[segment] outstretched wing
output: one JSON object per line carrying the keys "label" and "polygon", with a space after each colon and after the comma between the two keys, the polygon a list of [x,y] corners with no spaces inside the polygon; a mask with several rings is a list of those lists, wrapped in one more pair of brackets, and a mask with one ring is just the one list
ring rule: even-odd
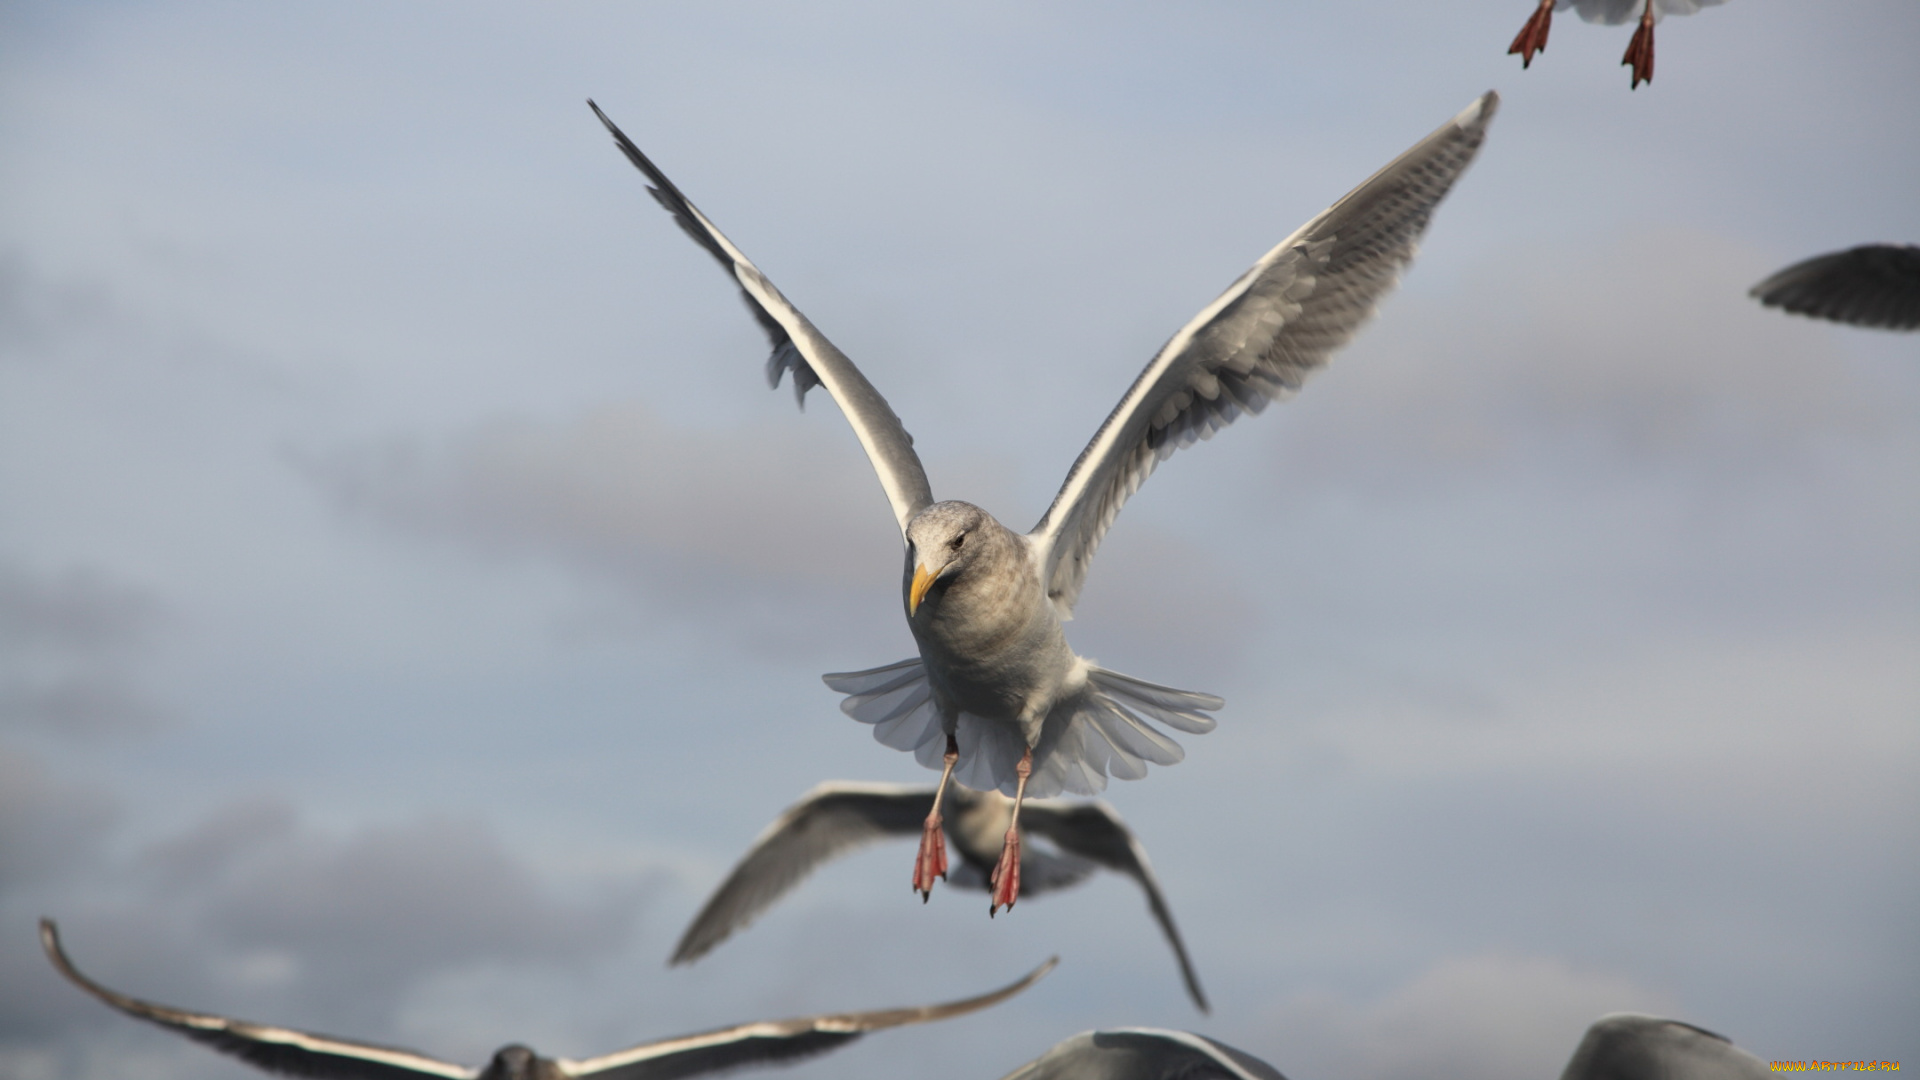
{"label": "outstretched wing", "polygon": [[649,191],[693,240],[715,257],[737,282],[747,305],[769,337],[773,350],[766,365],[770,383],[777,387],[784,372],[792,370],[797,399],[804,405],[804,395],[813,385],[823,385],[841,409],[865,449],[885,491],[902,532],[913,516],[933,502],[928,482],[909,435],[886,401],[840,350],[824,337],[619,129],[590,99],[588,103],[630,162],[650,180]]}
{"label": "outstretched wing", "polygon": [[758,916],[823,863],[869,843],[894,835],[917,835],[933,805],[933,786],[829,782],[815,787],[767,828],[710,898],[681,937],[670,962],[675,965],[692,962]]}
{"label": "outstretched wing", "polygon": [[653,1043],[582,1061],[560,1060],[556,1063],[563,1075],[600,1080],[674,1080],[747,1065],[785,1062],[835,1049],[871,1031],[950,1018],[989,1007],[1022,992],[1047,974],[1058,962],[1053,957],[1019,981],[985,995],[936,1005],[752,1023]]}
{"label": "outstretched wing", "polygon": [[1023,810],[1022,826],[1028,831],[1049,839],[1063,851],[1132,878],[1144,891],[1152,914],[1175,953],[1187,991],[1202,1013],[1211,1009],[1143,847],[1116,812],[1107,804],[1099,801],[1064,805],[1031,802]]}
{"label": "outstretched wing", "polygon": [[1054,502],[1029,536],[1039,547],[1050,597],[1064,616],[1074,606],[1096,547],[1126,500],[1164,457],[1293,391],[1356,333],[1411,260],[1432,212],[1476,154],[1499,100],[1491,91],[1275,247],[1172,338],[1149,363],[1074,464]]}
{"label": "outstretched wing", "polygon": [[1920,329],[1920,246],[1873,244],[1816,257],[1789,266],[1753,287],[1749,293],[1763,304],[1796,313],[1859,326],[1901,330]]}
{"label": "outstretched wing", "polygon": [[380,1046],[172,1008],[119,994],[82,974],[64,953],[54,921],[43,918],[39,924],[43,948],[54,967],[78,987],[123,1013],[162,1026],[272,1073],[332,1080],[417,1080],[423,1076],[473,1080],[476,1070],[430,1058],[409,1050]]}
{"label": "outstretched wing", "polygon": [[1009,1073],[1003,1080],[1285,1080],[1281,1073],[1260,1059],[1222,1043],[1192,1033],[1150,1028],[1128,1028],[1085,1032],[1058,1043],[1039,1058]]}

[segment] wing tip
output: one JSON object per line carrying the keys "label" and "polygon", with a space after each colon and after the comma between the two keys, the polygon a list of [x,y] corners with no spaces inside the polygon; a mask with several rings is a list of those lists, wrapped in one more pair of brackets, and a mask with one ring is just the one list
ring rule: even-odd
{"label": "wing tip", "polygon": [[587,97],[586,103],[594,114],[609,131],[618,137],[619,131],[617,127],[597,104],[593,98]]}
{"label": "wing tip", "polygon": [[86,989],[92,989],[65,952],[56,921],[50,917],[42,916],[39,921],[39,936],[43,951],[49,961],[64,977]]}
{"label": "wing tip", "polygon": [[1490,121],[1497,111],[1501,100],[1497,90],[1490,89],[1455,116],[1454,123],[1460,127],[1483,126]]}

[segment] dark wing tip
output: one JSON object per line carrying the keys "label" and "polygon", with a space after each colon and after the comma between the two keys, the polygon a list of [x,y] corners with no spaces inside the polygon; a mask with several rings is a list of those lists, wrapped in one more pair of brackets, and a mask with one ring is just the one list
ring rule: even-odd
{"label": "dark wing tip", "polygon": [[42,916],[39,922],[39,933],[43,950],[49,961],[64,977],[92,995],[117,1005],[113,994],[80,972],[65,952],[59,934],[57,923],[52,918]]}
{"label": "dark wing tip", "polygon": [[1920,247],[1886,244],[1868,244],[1803,260],[1784,268],[1752,287],[1747,293],[1766,306],[1796,314],[1864,327],[1894,330],[1920,330]]}

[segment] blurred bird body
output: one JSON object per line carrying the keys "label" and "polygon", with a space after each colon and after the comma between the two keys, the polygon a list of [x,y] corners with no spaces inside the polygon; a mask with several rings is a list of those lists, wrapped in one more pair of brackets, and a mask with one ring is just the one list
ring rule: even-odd
{"label": "blurred bird body", "polygon": [[[1203,1013],[1210,1008],[1145,850],[1115,810],[1104,802],[1029,802],[1020,823],[1014,824],[1013,801],[996,790],[977,792],[957,787],[947,792],[943,826],[959,857],[948,884],[965,889],[989,889],[1008,828],[1016,828],[1022,840],[1022,895],[1038,895],[1078,884],[1100,868],[1132,878],[1145,895],[1149,910],[1174,953],[1189,996]],[[670,963],[692,963],[749,924],[823,864],[877,841],[919,835],[936,798],[935,786],[841,782],[820,784],[783,812],[760,836],[705,902],[680,939]],[[1036,837],[1054,849],[1027,843]]]}

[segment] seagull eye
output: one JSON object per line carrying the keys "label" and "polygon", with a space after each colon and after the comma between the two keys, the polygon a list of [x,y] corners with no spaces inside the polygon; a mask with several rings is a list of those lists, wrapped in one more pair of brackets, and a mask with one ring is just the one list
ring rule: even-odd
{"label": "seagull eye", "polygon": [[964,544],[966,537],[966,533],[962,533],[955,536],[950,542],[950,548],[954,550],[960,549]]}

